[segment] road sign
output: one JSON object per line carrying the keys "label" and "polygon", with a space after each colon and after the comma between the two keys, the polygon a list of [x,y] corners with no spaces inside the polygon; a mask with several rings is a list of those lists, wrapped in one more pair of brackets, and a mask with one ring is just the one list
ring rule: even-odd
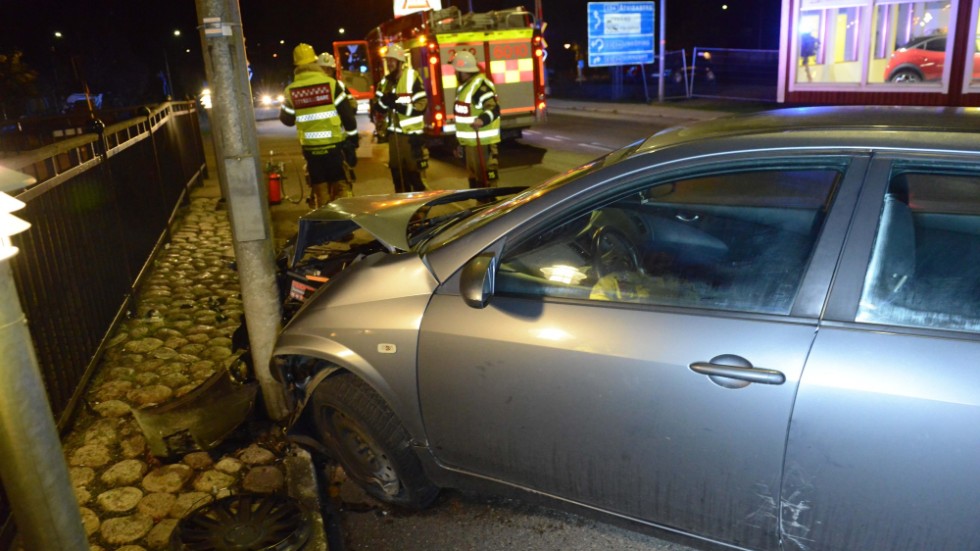
{"label": "road sign", "polygon": [[588,62],[590,67],[638,64],[650,64],[654,62],[654,2],[588,2]]}

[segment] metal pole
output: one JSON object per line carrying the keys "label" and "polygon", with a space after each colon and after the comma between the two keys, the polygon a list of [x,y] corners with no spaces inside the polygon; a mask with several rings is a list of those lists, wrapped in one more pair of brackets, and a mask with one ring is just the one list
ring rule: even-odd
{"label": "metal pole", "polygon": [[660,0],[660,4],[659,55],[660,62],[659,67],[658,92],[658,101],[662,103],[664,101],[665,91],[664,75],[666,42],[666,0]]}
{"label": "metal pole", "polygon": [[175,93],[172,79],[171,74],[168,55],[165,47],[163,53],[165,65],[166,76],[167,82],[164,88],[164,94],[167,100],[173,99],[175,97]]}
{"label": "metal pole", "polygon": [[260,178],[261,171],[255,120],[247,69],[240,11],[238,0],[196,0],[206,72],[212,95],[212,126],[222,192],[226,199],[232,228],[235,253],[253,362],[268,414],[273,419],[283,419],[288,413],[284,389],[270,374],[270,361],[275,339],[280,329],[280,307],[275,275],[274,253],[267,193]]}
{"label": "metal pole", "polygon": [[4,259],[0,264],[0,476],[9,499],[18,530],[27,551],[68,550],[89,549],[75,493],[71,483],[60,440],[44,387],[31,338],[21,306],[9,261]]}

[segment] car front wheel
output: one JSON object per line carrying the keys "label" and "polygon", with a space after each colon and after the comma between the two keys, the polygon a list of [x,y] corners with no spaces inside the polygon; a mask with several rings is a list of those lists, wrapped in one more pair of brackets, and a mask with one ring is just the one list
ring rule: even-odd
{"label": "car front wheel", "polygon": [[345,373],[328,378],[315,389],[311,402],[313,422],[321,441],[344,468],[348,476],[359,484],[367,493],[384,502],[409,509],[421,509],[430,504],[438,494],[438,488],[428,480],[410,444],[410,436],[381,397],[364,382],[352,374]]}
{"label": "car front wheel", "polygon": [[922,75],[916,71],[911,69],[901,69],[892,74],[889,80],[892,82],[901,83],[915,83],[923,81]]}

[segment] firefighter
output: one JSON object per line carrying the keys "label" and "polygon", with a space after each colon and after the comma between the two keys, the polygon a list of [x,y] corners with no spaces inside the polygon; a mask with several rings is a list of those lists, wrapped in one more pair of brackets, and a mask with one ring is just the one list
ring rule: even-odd
{"label": "firefighter", "polygon": [[425,176],[429,155],[422,136],[424,124],[423,116],[428,104],[428,98],[419,74],[406,60],[406,53],[398,44],[390,44],[384,56],[388,74],[377,84],[375,102],[373,108],[376,112],[385,115],[389,147],[389,165],[396,193],[426,190]]}
{"label": "firefighter", "polygon": [[356,119],[345,92],[335,79],[327,75],[316,62],[317,57],[311,45],[301,43],[293,50],[294,72],[294,81],[286,87],[279,117],[286,126],[295,126],[307,166],[312,193],[311,208],[317,208],[338,197],[352,196],[351,177],[345,164],[341,146],[346,141],[356,149],[358,139]]}
{"label": "firefighter", "polygon": [[456,137],[463,149],[467,168],[470,188],[485,187],[496,187],[498,178],[498,144],[500,140],[500,110],[498,98],[494,84],[480,71],[475,57],[470,51],[457,52],[452,62],[458,81],[454,111],[456,126]]}
{"label": "firefighter", "polygon": [[[340,75],[337,73],[335,57],[332,54],[326,52],[319,54],[316,62],[324,72],[328,76],[336,79],[337,83],[347,97],[353,111],[356,115],[357,109],[357,100],[348,90]],[[357,163],[357,150],[359,139],[359,134],[357,140],[345,140],[341,147],[347,166],[348,174],[352,183],[356,181],[356,175],[353,170]]]}

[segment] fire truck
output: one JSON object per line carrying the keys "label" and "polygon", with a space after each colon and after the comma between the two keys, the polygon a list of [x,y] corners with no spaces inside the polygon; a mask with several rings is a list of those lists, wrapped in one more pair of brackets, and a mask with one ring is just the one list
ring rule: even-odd
{"label": "fire truck", "polygon": [[522,130],[531,126],[544,116],[546,106],[542,38],[534,17],[522,7],[491,12],[462,14],[457,6],[443,9],[421,11],[387,21],[369,32],[365,41],[340,43],[345,50],[336,49],[339,67],[349,62],[345,52],[356,54],[364,43],[365,63],[349,65],[358,68],[365,68],[371,72],[373,83],[369,91],[385,74],[383,56],[389,44],[396,43],[403,47],[421,76],[430,99],[425,115],[425,133],[432,138],[454,137],[455,129],[453,108],[457,83],[455,72],[451,65],[457,52],[468,51],[474,54],[482,71],[495,83],[501,108],[501,134],[504,139],[520,137]]}

